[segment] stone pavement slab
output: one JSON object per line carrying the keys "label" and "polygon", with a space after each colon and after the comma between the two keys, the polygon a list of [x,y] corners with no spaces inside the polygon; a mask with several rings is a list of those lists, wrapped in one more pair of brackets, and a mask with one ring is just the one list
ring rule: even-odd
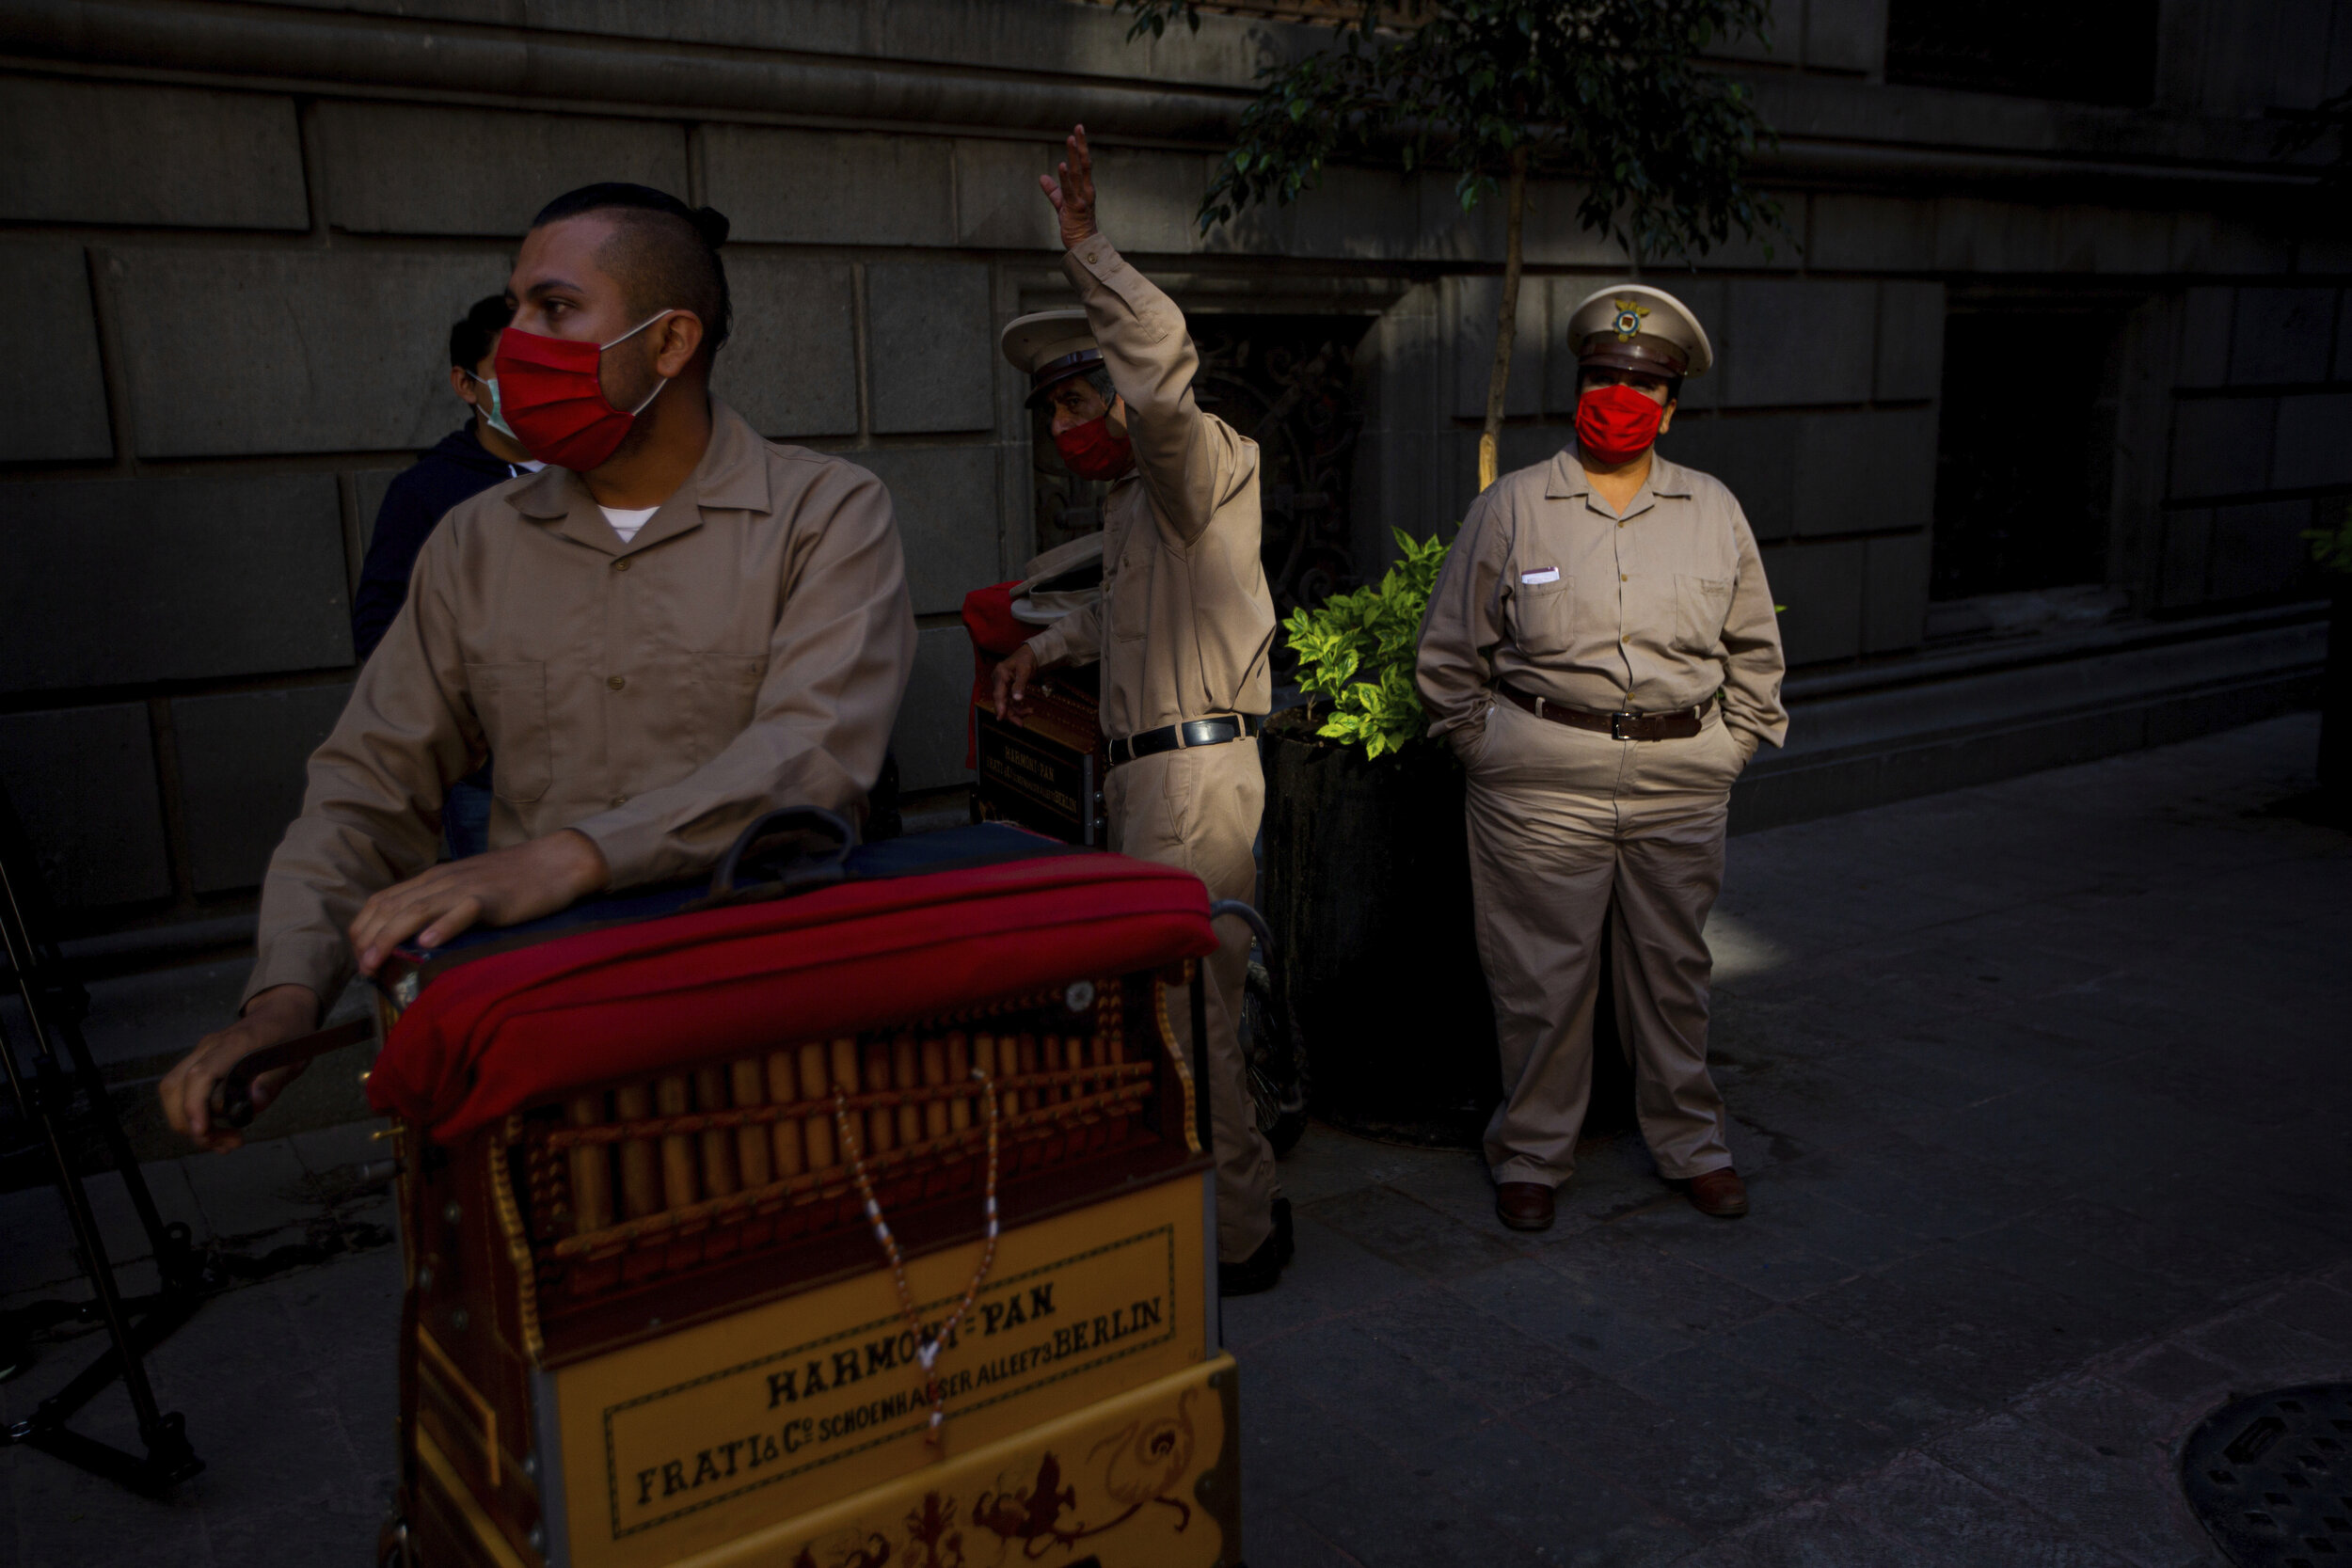
{"label": "stone pavement slab", "polygon": [[[1474,1153],[1383,1147],[1317,1125],[1282,1166],[1297,1213],[1298,1258],[1275,1291],[1224,1304],[1224,1334],[1242,1362],[1248,1559],[1257,1568],[1545,1563],[1729,1568],[2219,1568],[2171,1479],[2181,1440],[2233,1390],[2352,1375],[2352,1058],[2341,1051],[2351,991],[2352,839],[2264,809],[2308,788],[2314,724],[2296,717],[2170,748],[1735,839],[1721,911],[1715,1052],[1756,1212],[1734,1225],[1702,1218],[1662,1183],[1635,1134],[1588,1140],[1551,1233],[1502,1231]],[[342,1252],[221,1295],[155,1357],[157,1380],[214,1467],[167,1503],[126,1498],[34,1452],[0,1451],[0,1565],[364,1561],[391,1481],[398,1266],[362,1127],[147,1167],[168,1209],[246,1252],[333,1237]],[[0,1307],[22,1302],[72,1270],[42,1192],[0,1196]],[[47,1345],[33,1373],[0,1389],[0,1419],[24,1408],[92,1348],[88,1337]],[[94,1415],[122,1436],[119,1397]]]}

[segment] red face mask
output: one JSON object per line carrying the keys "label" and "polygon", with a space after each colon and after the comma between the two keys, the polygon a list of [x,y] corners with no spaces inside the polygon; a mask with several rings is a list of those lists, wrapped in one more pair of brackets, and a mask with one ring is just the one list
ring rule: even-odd
{"label": "red face mask", "polygon": [[1584,451],[1602,463],[1613,465],[1629,461],[1655,443],[1664,413],[1664,405],[1629,386],[1613,385],[1589,389],[1580,396],[1576,422],[1578,439]]}
{"label": "red face mask", "polygon": [[602,345],[533,334],[510,326],[501,336],[496,366],[503,415],[522,446],[541,462],[582,472],[600,467],[617,449],[636,419],[668,383],[665,377],[635,409],[619,410],[606,399],[599,378],[600,355],[675,311],[666,309],[610,342]]}
{"label": "red face mask", "polygon": [[1132,442],[1125,436],[1110,433],[1107,414],[1056,433],[1054,439],[1066,466],[1077,476],[1089,480],[1109,480],[1119,478],[1133,464]]}

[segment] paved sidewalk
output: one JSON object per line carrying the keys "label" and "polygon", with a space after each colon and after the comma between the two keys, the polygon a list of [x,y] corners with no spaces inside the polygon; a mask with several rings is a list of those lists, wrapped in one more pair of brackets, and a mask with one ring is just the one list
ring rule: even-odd
{"label": "paved sidewalk", "polygon": [[2172,1446],[2229,1391],[2352,1373],[2352,1060],[2344,1050],[2352,994],[2352,838],[2259,810],[2309,788],[2316,725],[2300,716],[2189,744],[1736,839],[1718,921],[1717,1060],[1756,1212],[1736,1224],[1704,1219],[1663,1188],[1635,1136],[1586,1146],[1555,1230],[1534,1240],[1502,1231],[1475,1158],[1395,1150],[1317,1131],[1283,1172],[1300,1213],[1299,1266],[1278,1292],[1228,1305],[1226,1330],[1245,1366],[1248,1556],[1261,1568],[1451,1563],[2088,1565],[2219,1563],[2172,1489]]}
{"label": "paved sidewalk", "polygon": [[[2229,1391],[2352,1372],[2352,1124],[2346,1124],[2352,838],[2262,810],[2309,787],[2314,723],[2299,717],[2129,757],[1736,839],[1719,920],[1718,1065],[1757,1209],[1738,1224],[1703,1220],[1661,1186],[1634,1136],[1589,1143],[1556,1230],[1535,1239],[1501,1231],[1478,1161],[1312,1131],[1282,1173],[1299,1211],[1300,1258],[1277,1292],[1227,1305],[1226,1332],[1244,1364],[1248,1556],[1256,1568],[1516,1563],[2167,1567],[2218,1563],[2171,1489],[2171,1447]],[[389,1487],[397,1266],[361,1129],[344,1129],[149,1168],[179,1214],[248,1250],[336,1237],[350,1252],[216,1299],[155,1358],[158,1383],[212,1467],[168,1504],[127,1498],[35,1452],[0,1451],[0,1567],[364,1561]],[[0,1199],[0,1307],[70,1271],[51,1199],[36,1192]],[[89,1338],[48,1345],[34,1372],[0,1389],[0,1420],[21,1413],[96,1347]]]}

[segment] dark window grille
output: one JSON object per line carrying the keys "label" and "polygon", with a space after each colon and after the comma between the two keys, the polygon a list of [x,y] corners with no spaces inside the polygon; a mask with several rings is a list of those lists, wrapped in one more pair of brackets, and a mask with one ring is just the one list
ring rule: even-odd
{"label": "dark window grille", "polygon": [[2098,104],[2139,106],[2153,99],[2156,58],[2158,7],[2156,0],[2084,0],[2054,5],[2045,0],[1891,0],[1888,18],[1886,77],[1891,82]]}

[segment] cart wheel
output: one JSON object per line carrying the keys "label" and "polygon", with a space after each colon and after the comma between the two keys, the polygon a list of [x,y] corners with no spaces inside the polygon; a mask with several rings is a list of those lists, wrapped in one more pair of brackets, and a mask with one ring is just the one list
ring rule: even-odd
{"label": "cart wheel", "polygon": [[1244,1048],[1258,1126],[1269,1141],[1278,1159],[1288,1154],[1303,1134],[1308,1121],[1305,1086],[1293,1042],[1280,1026],[1269,972],[1263,963],[1252,960],[1248,971],[1243,1022]]}

